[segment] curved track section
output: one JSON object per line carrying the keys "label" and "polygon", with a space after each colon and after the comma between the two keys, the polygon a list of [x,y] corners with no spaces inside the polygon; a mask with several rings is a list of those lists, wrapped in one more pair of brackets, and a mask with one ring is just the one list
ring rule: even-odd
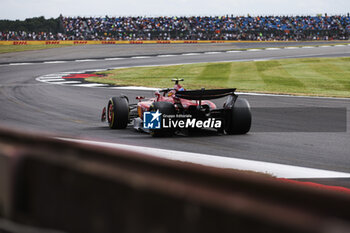
{"label": "curved track section", "polygon": [[[204,62],[281,59],[288,58],[313,57],[350,56],[350,46],[339,46],[337,47],[327,47],[292,49],[286,49],[232,52],[182,54],[171,56],[153,56],[89,60],[27,64],[5,65],[0,65],[0,124],[29,131],[39,131],[44,133],[69,137],[77,137],[108,142],[200,153],[244,159],[299,166],[343,172],[350,172],[350,162],[348,156],[350,150],[349,139],[349,126],[347,132],[315,133],[289,132],[262,132],[257,129],[272,120],[269,116],[260,115],[260,120],[254,119],[253,131],[247,135],[235,136],[218,136],[209,132],[188,137],[179,136],[171,138],[165,138],[155,139],[146,134],[138,133],[131,129],[121,130],[109,130],[107,126],[99,121],[101,108],[105,105],[108,98],[122,93],[133,98],[139,95],[151,96],[153,91],[118,90],[104,87],[88,88],[70,85],[54,85],[36,81],[35,78],[55,73],[123,67],[154,65],[178,64]],[[247,95],[246,97],[253,107],[308,107],[313,106],[350,108],[350,101],[346,99],[314,98],[300,98],[277,96],[261,96]]]}

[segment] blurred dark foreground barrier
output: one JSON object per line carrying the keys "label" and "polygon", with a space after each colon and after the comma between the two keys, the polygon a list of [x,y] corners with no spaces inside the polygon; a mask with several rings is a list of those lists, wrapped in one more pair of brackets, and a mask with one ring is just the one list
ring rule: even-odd
{"label": "blurred dark foreground barrier", "polygon": [[[3,218],[12,222],[6,228],[0,223],[0,232],[16,232],[8,229],[23,229],[23,225],[31,229],[53,229],[64,232],[80,233],[139,232],[165,233],[200,232],[198,233],[215,232],[221,233],[228,232],[314,232],[331,233],[350,232],[350,196],[345,193],[300,186],[279,181],[269,176],[254,173],[214,168],[151,157],[130,151],[100,148],[0,129],[0,166],[1,170],[0,185],[0,214]],[[20,224],[20,228],[11,228],[12,224]]]}

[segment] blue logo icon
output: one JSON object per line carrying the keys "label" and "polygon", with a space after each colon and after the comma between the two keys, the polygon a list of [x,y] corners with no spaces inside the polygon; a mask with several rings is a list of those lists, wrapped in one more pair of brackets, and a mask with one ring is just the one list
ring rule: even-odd
{"label": "blue logo icon", "polygon": [[144,112],[143,119],[144,119],[143,126],[146,129],[160,129],[161,127],[161,114],[158,109],[156,112]]}

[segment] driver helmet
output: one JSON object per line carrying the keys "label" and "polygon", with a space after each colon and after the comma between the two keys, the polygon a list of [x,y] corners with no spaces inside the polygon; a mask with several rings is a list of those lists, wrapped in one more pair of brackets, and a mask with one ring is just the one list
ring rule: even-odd
{"label": "driver helmet", "polygon": [[172,91],[169,91],[167,95],[169,96],[167,97],[170,97],[174,95],[175,95],[176,90],[175,92],[175,90],[170,90]]}
{"label": "driver helmet", "polygon": [[184,91],[185,89],[179,84],[175,84],[174,89],[177,91]]}

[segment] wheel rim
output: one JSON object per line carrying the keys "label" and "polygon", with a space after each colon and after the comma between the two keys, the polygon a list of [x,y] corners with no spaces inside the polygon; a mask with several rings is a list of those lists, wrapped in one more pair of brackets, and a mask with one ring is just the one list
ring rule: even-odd
{"label": "wheel rim", "polygon": [[108,118],[109,122],[112,122],[113,116],[113,103],[110,103],[109,106],[108,114]]}

